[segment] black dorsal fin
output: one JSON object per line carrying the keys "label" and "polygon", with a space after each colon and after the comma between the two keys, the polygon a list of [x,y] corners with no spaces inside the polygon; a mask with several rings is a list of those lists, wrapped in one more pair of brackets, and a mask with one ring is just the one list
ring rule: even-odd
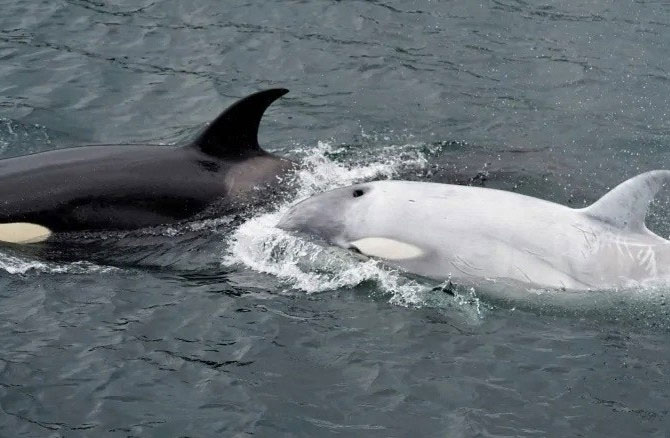
{"label": "black dorsal fin", "polygon": [[232,159],[245,157],[249,155],[257,155],[263,152],[258,143],[257,135],[261,119],[266,109],[277,99],[287,93],[287,89],[278,88],[257,92],[239,100],[222,112],[191,145],[198,148],[203,152],[214,157]]}

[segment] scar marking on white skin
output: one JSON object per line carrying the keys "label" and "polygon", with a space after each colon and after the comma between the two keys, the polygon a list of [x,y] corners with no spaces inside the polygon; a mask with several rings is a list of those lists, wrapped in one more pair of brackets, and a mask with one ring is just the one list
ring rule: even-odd
{"label": "scar marking on white skin", "polygon": [[647,249],[641,249],[638,255],[638,261],[640,264],[647,272],[650,275],[657,276],[657,271],[656,254],[650,245],[645,248]]}
{"label": "scar marking on white skin", "polygon": [[[452,266],[465,275],[469,276],[473,276],[482,275],[479,274],[484,270],[475,266],[470,263],[466,262],[463,258],[459,256],[455,256],[454,259],[450,262]],[[470,272],[468,270],[480,271],[480,273],[476,273]]]}
{"label": "scar marking on white skin", "polygon": [[614,234],[607,241],[608,245],[615,247],[619,256],[626,258],[630,260],[649,274],[654,276],[658,275],[658,269],[656,257],[656,252],[653,245],[632,243],[624,236],[620,234]]}
{"label": "scar marking on white skin", "polygon": [[514,265],[514,268],[518,270],[526,279],[529,283],[533,283],[532,279],[520,268],[518,266]]}
{"label": "scar marking on white skin", "polygon": [[574,228],[581,232],[584,238],[584,240],[587,246],[587,249],[593,252],[592,247],[593,249],[593,245],[597,240],[597,235],[592,230],[588,230],[588,231],[574,224],[573,223],[573,228]]}
{"label": "scar marking on white skin", "polygon": [[[453,261],[451,261],[451,265],[456,269],[463,274],[467,276],[472,276],[473,274],[464,270]],[[453,274],[449,273],[449,277],[450,276]]]}

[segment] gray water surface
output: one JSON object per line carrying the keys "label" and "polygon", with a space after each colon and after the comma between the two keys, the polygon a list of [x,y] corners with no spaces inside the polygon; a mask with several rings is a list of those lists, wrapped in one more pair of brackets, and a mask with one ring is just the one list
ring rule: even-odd
{"label": "gray water surface", "polygon": [[[387,1],[288,1],[66,0],[4,0],[0,17],[0,155],[6,157],[76,145],[150,142],[167,147],[188,139],[236,98],[264,88],[283,86],[292,91],[269,109],[262,124],[261,143],[269,150],[301,161],[296,196],[240,216],[132,232],[69,236],[47,247],[0,250],[0,436],[384,436],[626,436],[670,436],[670,317],[667,288],[596,292],[577,296],[522,290],[502,297],[484,289],[445,291],[443,287],[273,230],[278,212],[300,196],[361,180],[399,178],[481,185],[517,191],[574,206],[589,204],[625,178],[653,168],[670,168],[670,6],[661,2]],[[670,235],[670,193],[663,193],[648,224],[663,236]]]}

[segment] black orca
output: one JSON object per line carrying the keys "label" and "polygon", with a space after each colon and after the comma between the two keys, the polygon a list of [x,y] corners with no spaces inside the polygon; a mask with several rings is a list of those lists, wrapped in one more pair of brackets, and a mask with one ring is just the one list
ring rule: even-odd
{"label": "black orca", "polygon": [[243,204],[255,194],[278,185],[281,177],[291,171],[295,163],[266,152],[258,145],[257,134],[262,115],[271,103],[289,91],[285,89],[271,89],[253,94],[236,102],[222,113],[191,143],[180,147],[164,147],[148,145],[75,147],[0,160],[0,241],[15,243],[28,243],[46,240],[52,233],[105,230],[125,230],[165,224],[188,219],[204,212],[214,204],[231,208]]}

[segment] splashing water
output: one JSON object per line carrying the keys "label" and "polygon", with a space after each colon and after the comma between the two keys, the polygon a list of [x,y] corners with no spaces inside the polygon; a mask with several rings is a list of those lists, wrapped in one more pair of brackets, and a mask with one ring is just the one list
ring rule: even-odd
{"label": "splashing water", "polygon": [[[428,165],[427,153],[419,150],[413,145],[389,147],[379,155],[385,159],[358,165],[349,165],[329,158],[338,151],[329,143],[319,142],[318,147],[302,158],[302,167],[296,174],[297,192],[293,198],[278,206],[275,211],[253,217],[239,226],[234,232],[222,263],[228,266],[243,265],[256,271],[274,275],[290,288],[310,293],[322,292],[342,288],[353,288],[365,282],[374,282],[378,289],[390,295],[390,302],[397,305],[423,307],[427,305],[441,307],[435,300],[443,294],[435,294],[435,284],[411,279],[400,272],[371,259],[362,261],[360,257],[340,248],[324,246],[290,234],[275,227],[279,220],[294,203],[313,194],[367,180],[394,177],[400,172],[421,171]],[[462,305],[476,303],[474,309],[478,315],[481,311],[478,299],[474,296],[469,300],[456,301]]]}
{"label": "splashing water", "polygon": [[17,275],[22,275],[31,272],[58,274],[80,274],[105,273],[119,271],[119,269],[114,267],[97,265],[89,262],[81,261],[65,264],[46,263],[40,261],[22,258],[7,254],[2,254],[0,257],[0,269],[10,274]]}
{"label": "splashing water", "polygon": [[[330,158],[340,152],[330,144],[319,141],[316,149],[312,151],[302,159],[302,166],[295,176],[298,183],[298,195],[288,203],[290,204],[299,199],[324,191],[353,184],[360,181],[383,178],[388,179],[396,175],[401,169],[408,170],[422,170],[429,164],[426,154],[410,145],[384,147],[380,151],[379,156],[387,158],[379,161],[375,161],[359,166],[348,165],[339,163]],[[407,148],[411,148],[408,152]]]}
{"label": "splashing water", "polygon": [[0,155],[4,156],[23,155],[42,151],[53,147],[53,141],[46,128],[37,124],[32,125],[28,124],[24,124],[5,118],[0,118]]}

